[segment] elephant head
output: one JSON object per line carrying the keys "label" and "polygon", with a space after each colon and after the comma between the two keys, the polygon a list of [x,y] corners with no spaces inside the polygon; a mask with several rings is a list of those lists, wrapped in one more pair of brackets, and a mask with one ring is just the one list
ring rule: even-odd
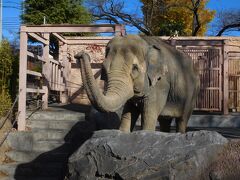
{"label": "elephant head", "polygon": [[148,90],[152,85],[153,87],[165,72],[166,74],[166,68],[164,69],[162,65],[163,59],[161,59],[161,51],[157,44],[153,45],[149,45],[149,43],[140,36],[132,35],[121,37],[116,37],[111,40],[108,44],[106,48],[106,55],[105,59],[103,63],[103,70],[106,74],[107,88],[106,92],[102,93],[98,87],[92,74],[90,63],[89,64],[90,59],[89,55],[85,53],[79,53],[74,57],[80,60],[80,65],[83,82],[85,88],[89,98],[93,106],[97,109],[104,112],[113,112],[120,108],[126,101],[135,96],[139,97],[146,96]]}

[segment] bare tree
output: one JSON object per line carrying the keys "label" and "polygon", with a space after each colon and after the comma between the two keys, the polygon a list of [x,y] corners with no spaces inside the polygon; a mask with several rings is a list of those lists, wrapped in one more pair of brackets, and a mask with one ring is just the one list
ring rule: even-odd
{"label": "bare tree", "polygon": [[[169,12],[171,8],[184,8],[193,16],[192,29],[192,35],[195,36],[197,35],[201,27],[202,26],[206,26],[206,23],[203,25],[200,20],[200,12],[203,12],[203,8],[201,7],[201,3],[205,3],[205,0],[201,0],[181,1],[169,2],[165,0],[148,0],[141,8],[143,14],[140,12],[135,13],[126,11],[125,4],[123,0],[89,0],[87,4],[88,9],[96,20],[103,20],[112,23],[120,24],[124,24],[136,27],[141,33],[148,35],[159,35],[158,28],[159,30],[159,22],[164,21],[165,15]],[[165,27],[168,31],[166,32],[164,31],[159,34],[163,35],[171,34],[168,29],[172,30],[172,33],[175,32],[174,25],[167,21],[164,23],[169,27]]]}
{"label": "bare tree", "polygon": [[218,13],[217,18],[218,19],[217,24],[218,34],[217,32],[216,36],[221,36],[224,32],[228,31],[240,31],[240,10],[226,10]]}
{"label": "bare tree", "polygon": [[193,13],[193,23],[192,32],[192,36],[196,36],[201,26],[201,25],[199,17],[199,8],[201,1],[202,0],[191,0],[192,3],[192,7],[188,7]]}
{"label": "bare tree", "polygon": [[136,13],[137,14],[131,13],[127,13],[124,8],[125,8],[125,5],[123,0],[92,0],[88,1],[87,6],[92,14],[95,18],[97,20],[103,20],[107,21],[111,23],[122,24],[130,25],[131,26],[135,26],[138,30],[147,35],[151,34],[149,30],[142,19],[142,18],[143,17]]}

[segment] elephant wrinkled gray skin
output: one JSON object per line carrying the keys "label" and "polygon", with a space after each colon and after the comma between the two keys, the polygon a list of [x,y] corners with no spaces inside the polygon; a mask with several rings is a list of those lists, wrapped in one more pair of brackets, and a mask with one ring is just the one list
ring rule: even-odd
{"label": "elephant wrinkled gray skin", "polygon": [[177,131],[183,133],[186,131],[187,123],[195,104],[200,85],[199,80],[198,71],[194,68],[193,63],[190,57],[167,44],[156,37],[152,37],[132,35],[121,37],[114,37],[108,44],[106,48],[106,57],[103,63],[103,70],[106,74],[107,88],[106,92],[102,93],[98,87],[92,74],[89,55],[83,52],[79,53],[75,56],[80,62],[81,71],[83,82],[89,98],[93,106],[97,109],[104,112],[113,112],[124,105],[121,121],[120,130],[125,132],[129,132],[134,128],[136,121],[141,113],[142,130],[155,130],[156,121],[159,120],[161,131],[169,132],[172,119],[175,118],[176,120]]}

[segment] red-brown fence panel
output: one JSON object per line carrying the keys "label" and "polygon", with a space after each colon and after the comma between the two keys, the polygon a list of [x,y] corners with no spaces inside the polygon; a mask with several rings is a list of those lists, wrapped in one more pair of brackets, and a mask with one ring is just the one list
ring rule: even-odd
{"label": "red-brown fence panel", "polygon": [[194,62],[194,63],[199,71],[200,81],[200,91],[197,100],[195,108],[195,110],[202,111],[222,111],[222,66],[221,49],[216,48],[200,47],[187,47],[185,48],[181,47],[179,49],[190,56]]}
{"label": "red-brown fence panel", "polygon": [[229,64],[228,68],[229,74],[229,109],[231,109],[234,113],[235,111],[240,112],[240,52],[237,52],[231,51],[229,52],[228,53],[228,58]]}

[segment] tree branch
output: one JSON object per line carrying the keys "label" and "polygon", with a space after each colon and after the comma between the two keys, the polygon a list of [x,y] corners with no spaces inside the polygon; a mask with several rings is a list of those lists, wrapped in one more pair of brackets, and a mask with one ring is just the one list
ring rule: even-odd
{"label": "tree branch", "polygon": [[240,23],[235,23],[237,24],[232,24],[224,26],[217,34],[216,36],[221,36],[226,30],[234,28],[240,27]]}
{"label": "tree branch", "polygon": [[193,9],[192,10],[194,15],[193,16],[193,23],[192,36],[196,36],[201,26],[199,18],[199,16],[198,12],[201,0],[197,0],[195,3],[195,0],[192,0]]}

